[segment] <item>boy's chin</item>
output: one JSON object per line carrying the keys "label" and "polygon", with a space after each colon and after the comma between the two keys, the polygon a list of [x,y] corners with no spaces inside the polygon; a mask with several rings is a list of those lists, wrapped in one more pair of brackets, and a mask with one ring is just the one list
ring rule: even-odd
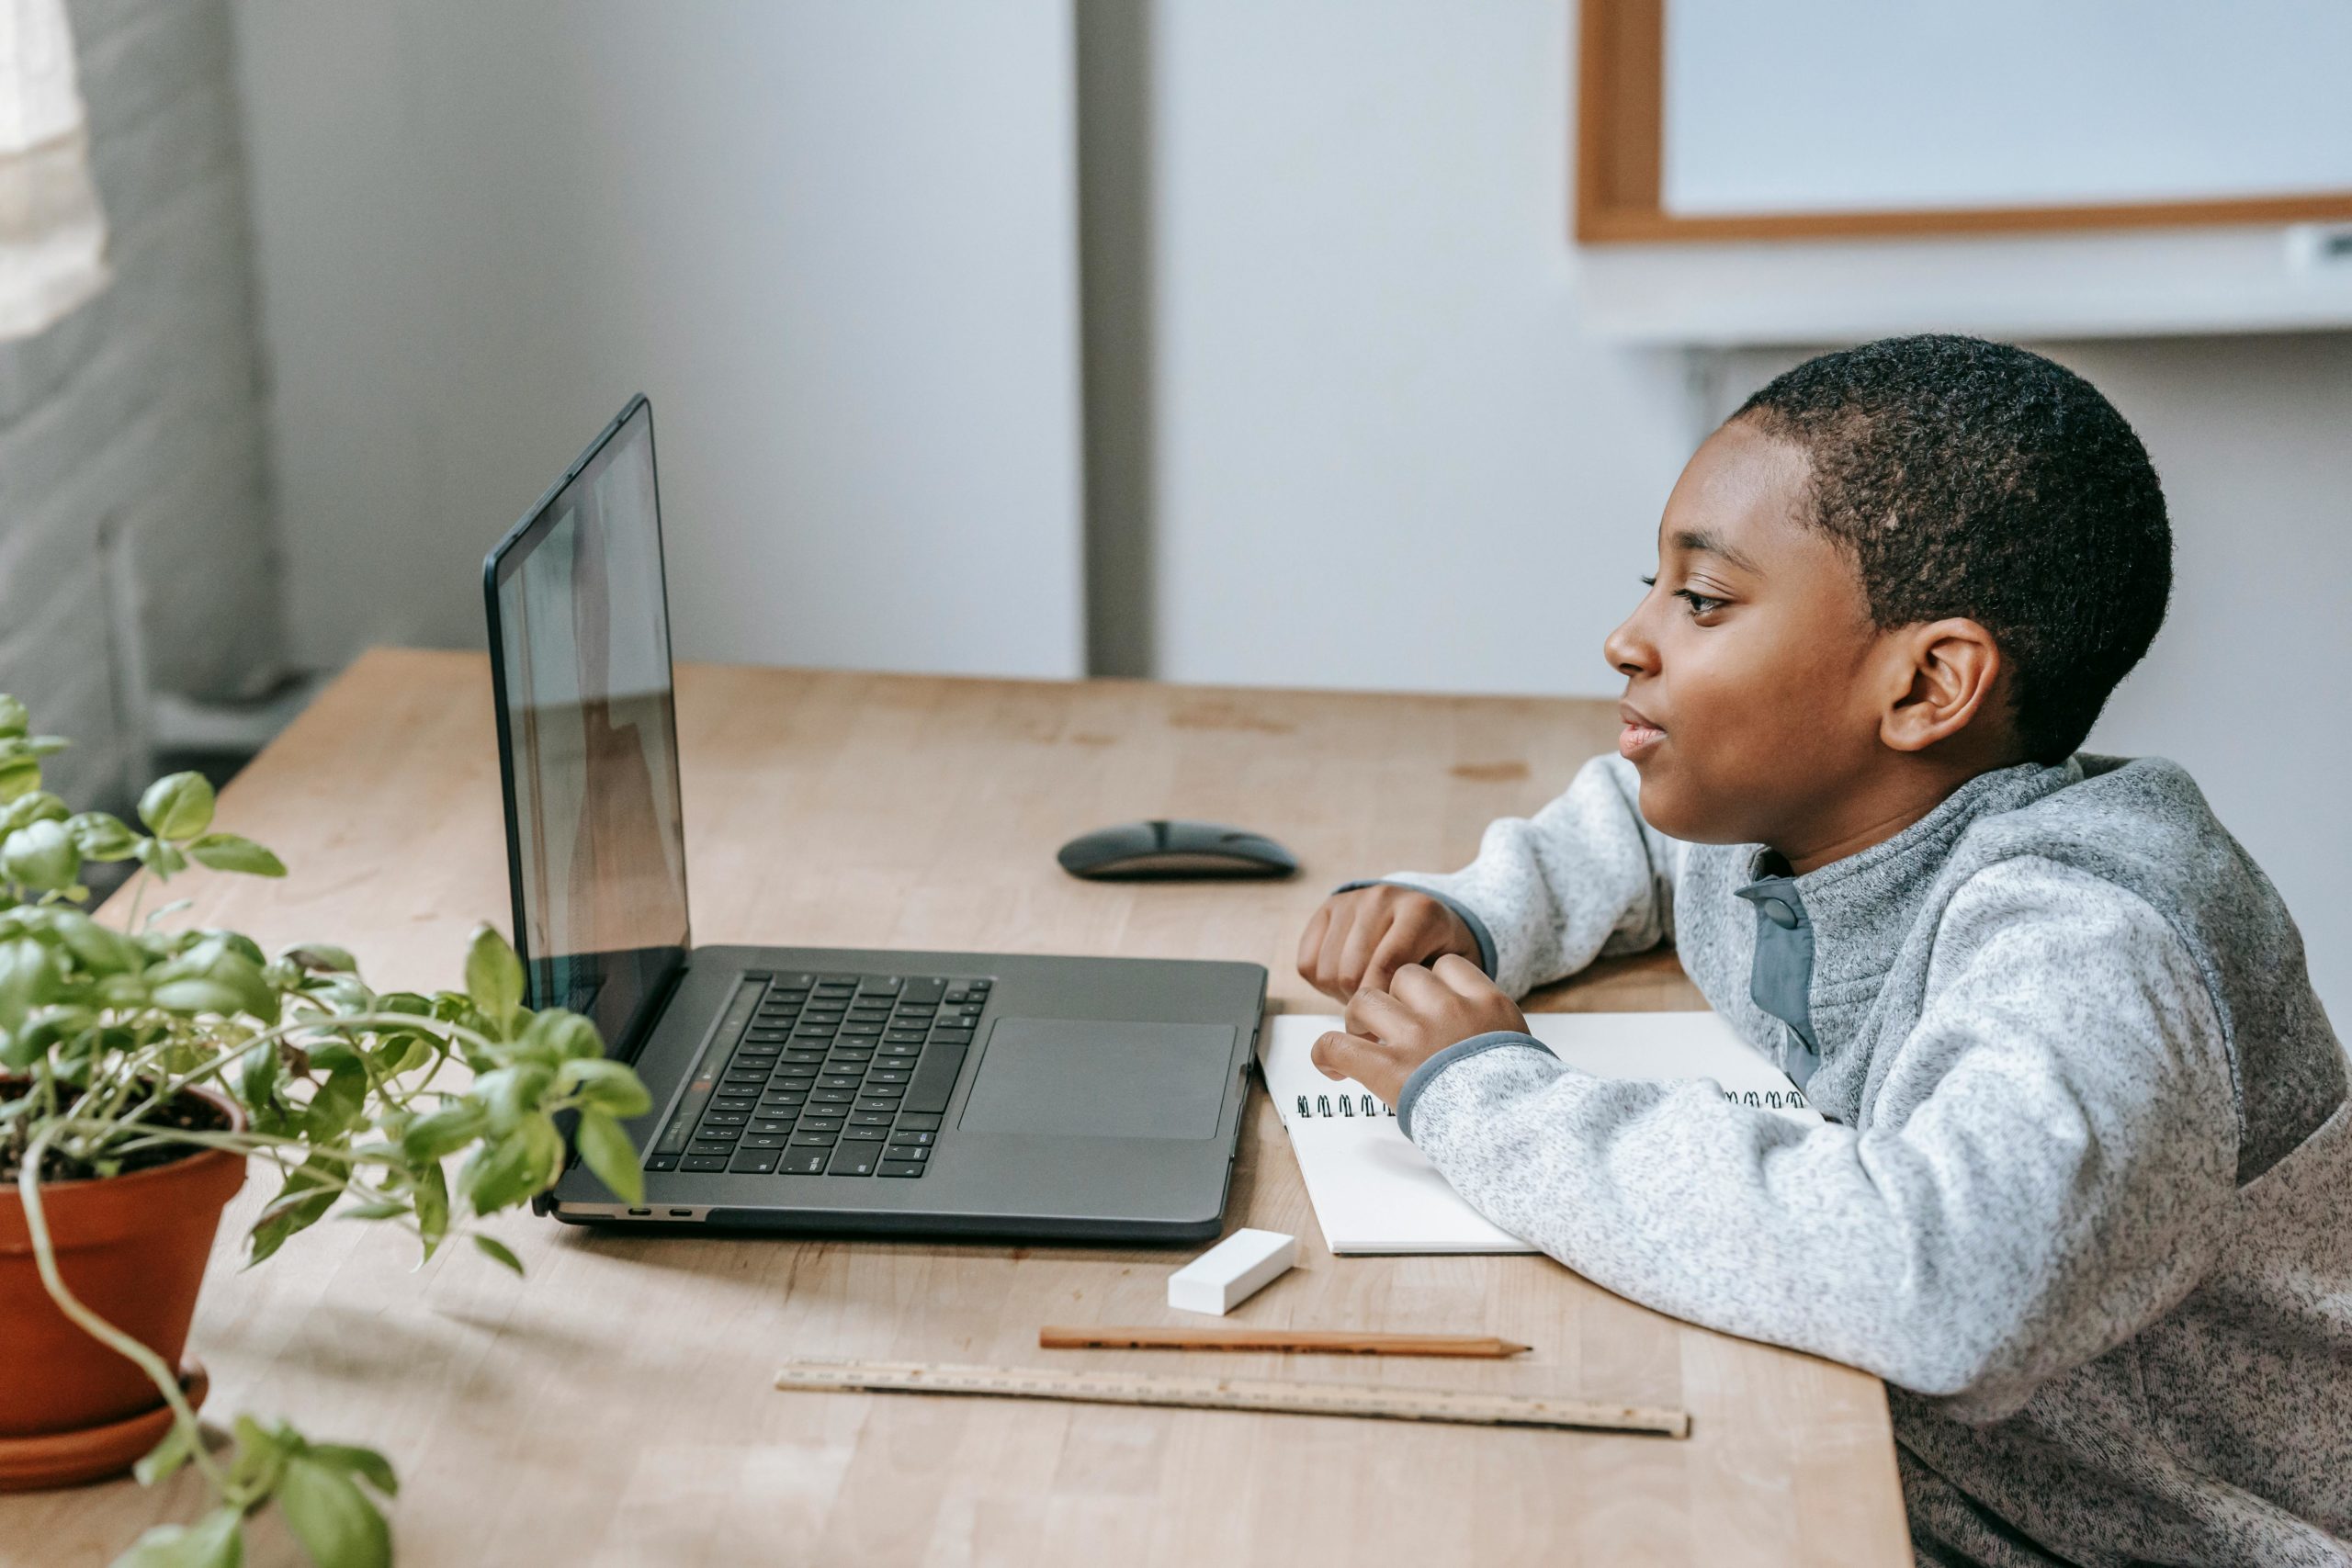
{"label": "boy's chin", "polygon": [[1634,763],[1641,781],[1638,801],[1641,817],[1651,828],[1669,838],[1688,842],[1727,843],[1746,841],[1730,825],[1736,813],[1705,797],[1704,792],[1692,789],[1687,780],[1675,776],[1675,771],[1653,758]]}

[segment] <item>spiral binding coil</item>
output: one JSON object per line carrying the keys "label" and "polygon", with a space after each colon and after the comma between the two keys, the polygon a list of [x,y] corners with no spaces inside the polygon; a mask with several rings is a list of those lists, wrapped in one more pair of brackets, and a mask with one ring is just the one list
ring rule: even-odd
{"label": "spiral binding coil", "polygon": [[[1311,1097],[1303,1093],[1296,1095],[1296,1115],[1301,1119],[1376,1119],[1382,1115],[1394,1119],[1396,1111],[1367,1093],[1360,1096],[1319,1094]],[[1732,1104],[1779,1111],[1808,1109],[1808,1102],[1801,1091],[1793,1089],[1784,1091],[1721,1091],[1724,1100]]]}

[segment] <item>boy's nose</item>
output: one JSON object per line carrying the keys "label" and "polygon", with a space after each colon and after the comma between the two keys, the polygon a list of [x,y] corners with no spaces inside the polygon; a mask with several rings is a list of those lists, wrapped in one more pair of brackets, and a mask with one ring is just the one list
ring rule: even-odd
{"label": "boy's nose", "polygon": [[1622,623],[1605,638],[1603,648],[1604,658],[1613,669],[1629,677],[1656,672],[1657,665],[1655,647],[1647,638],[1639,635],[1636,626],[1639,611]]}

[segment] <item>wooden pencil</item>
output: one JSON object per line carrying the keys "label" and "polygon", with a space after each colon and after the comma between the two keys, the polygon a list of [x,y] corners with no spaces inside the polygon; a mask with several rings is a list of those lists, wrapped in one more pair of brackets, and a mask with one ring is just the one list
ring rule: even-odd
{"label": "wooden pencil", "polygon": [[1240,1352],[1289,1352],[1501,1359],[1525,1352],[1530,1347],[1496,1337],[1453,1335],[1297,1330],[1268,1327],[1046,1326],[1038,1334],[1042,1348],[1083,1349],[1174,1349]]}

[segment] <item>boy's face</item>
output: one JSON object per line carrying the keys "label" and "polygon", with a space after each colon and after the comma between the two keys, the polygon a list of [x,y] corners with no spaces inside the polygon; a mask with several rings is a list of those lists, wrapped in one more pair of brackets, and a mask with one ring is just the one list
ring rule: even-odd
{"label": "boy's face", "polygon": [[1659,529],[1657,577],[1634,614],[1605,640],[1604,656],[1627,677],[1619,749],[1640,771],[1642,816],[1661,832],[1688,841],[1766,843],[1785,851],[1838,829],[1832,818],[1884,754],[1879,739],[1883,681],[1871,679],[1879,644],[1854,566],[1829,536],[1803,519],[1807,463],[1800,450],[1736,421],[1716,431],[1693,456],[1670,495]]}

